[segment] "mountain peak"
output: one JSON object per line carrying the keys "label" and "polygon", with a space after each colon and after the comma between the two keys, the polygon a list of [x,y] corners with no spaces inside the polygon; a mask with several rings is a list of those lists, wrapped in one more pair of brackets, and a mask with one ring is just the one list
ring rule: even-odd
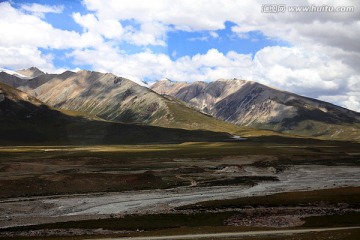
{"label": "mountain peak", "polygon": [[34,78],[45,74],[45,73],[36,67],[30,67],[30,68],[18,70],[16,72],[20,74],[30,78]]}
{"label": "mountain peak", "polygon": [[154,82],[155,85],[157,83],[169,85],[174,83],[176,82],[170,79],[165,77],[166,78],[163,78],[159,80]]}
{"label": "mountain peak", "polygon": [[33,67],[28,68],[28,70],[35,71],[42,71],[36,67],[33,66]]}

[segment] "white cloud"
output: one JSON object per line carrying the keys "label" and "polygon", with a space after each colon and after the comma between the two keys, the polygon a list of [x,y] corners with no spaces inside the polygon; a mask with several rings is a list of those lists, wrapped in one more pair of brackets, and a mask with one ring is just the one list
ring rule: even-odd
{"label": "white cloud", "polygon": [[[55,28],[35,13],[33,13],[36,9],[41,9],[38,5],[31,5],[28,10],[32,13],[26,13],[22,10],[17,9],[11,6],[10,2],[2,2],[0,5],[1,18],[0,19],[0,46],[2,50],[0,54],[0,66],[5,66],[14,69],[32,66],[37,66],[47,71],[55,72],[56,68],[52,65],[53,57],[49,55],[45,55],[41,53],[40,48],[51,49],[59,49],[80,48],[89,47],[102,44],[103,40],[102,36],[86,32],[82,34],[72,31],[62,30]],[[45,6],[44,12],[56,11],[59,9]]]}
{"label": "white cloud", "polygon": [[[214,49],[209,50],[206,54],[198,54],[192,57],[185,56],[180,58],[173,62],[168,55],[162,54],[157,54],[150,51],[129,55],[123,54],[120,50],[115,51],[109,46],[102,49],[97,49],[76,51],[71,54],[75,59],[76,63],[83,64],[90,64],[96,69],[100,69],[106,72],[110,72],[139,81],[145,78],[152,80],[157,80],[164,77],[179,81],[183,81],[187,80],[194,81],[206,81],[210,79],[229,78],[236,76],[240,77],[242,74],[247,73],[247,77],[251,75],[249,66],[253,64],[250,55],[244,55],[231,52],[225,55]],[[92,61],[92,59],[97,59],[97,61]]]}
{"label": "white cloud", "polygon": [[[94,37],[101,38],[99,37],[104,37],[106,40],[115,41],[115,43],[128,42],[128,43],[140,46],[154,45],[158,45],[162,46],[166,45],[164,40],[165,36],[166,28],[165,26],[159,23],[151,22],[153,23],[143,23],[139,30],[138,30],[131,26],[123,27],[118,19],[110,18],[100,18],[93,14],[82,15],[79,13],[73,13],[72,17],[76,23],[83,27],[85,33],[90,34]],[[95,43],[91,45],[97,46]]]}
{"label": "white cloud", "polygon": [[319,97],[319,99],[327,102],[331,102],[336,104],[337,105],[360,112],[360,92],[355,92],[357,93],[351,92],[347,94],[338,95],[322,96]]}
{"label": "white cloud", "polygon": [[171,1],[163,0],[151,0],[143,1],[139,0],[127,1],[109,0],[105,2],[97,0],[85,0],[84,2],[88,9],[96,12],[100,18],[110,18],[122,20],[133,19],[142,24],[145,23],[160,22],[167,25],[174,25],[176,29],[197,30],[215,30],[224,28],[224,21],[227,15],[234,16],[237,8],[236,7],[240,5],[240,1],[233,0],[213,1],[199,0],[195,1],[187,0],[175,0]]}
{"label": "white cloud", "polygon": [[20,6],[21,10],[32,13],[34,15],[42,18],[44,17],[46,13],[62,13],[64,9],[64,6],[60,5],[61,6],[54,6],[42,5],[35,3],[31,4],[23,4]]}
{"label": "white cloud", "polygon": [[27,68],[30,66],[35,66],[45,71],[49,71],[53,72],[55,69],[53,65],[51,64],[52,58],[51,56],[42,54],[37,48],[32,47],[28,46],[14,47],[4,47],[0,46],[0,66],[13,69],[20,69]]}
{"label": "white cloud", "polygon": [[340,103],[336,98],[336,102],[339,102],[340,104],[340,105],[349,109],[353,109],[359,112],[360,112],[360,96],[359,98],[360,92],[356,92],[358,93],[354,93],[354,95],[352,95],[348,94],[345,99],[344,101],[340,101]]}
{"label": "white cloud", "polygon": [[332,92],[340,90],[342,85],[343,77],[347,78],[351,75],[352,71],[351,69],[340,61],[331,58],[326,54],[313,53],[307,52],[306,49],[294,47],[266,47],[258,52],[255,56],[256,70],[262,74],[262,78],[265,83],[271,84],[279,88],[314,97],[318,97],[319,93]]}
{"label": "white cloud", "polygon": [[0,19],[0,46],[9,47],[16,47],[24,45],[35,47],[49,48],[62,49],[74,47],[82,47],[86,46],[86,41],[82,41],[81,35],[75,32],[62,30],[55,28],[39,17],[30,14],[26,14],[14,8],[7,2],[0,3],[1,18]]}
{"label": "white cloud", "polygon": [[209,33],[212,38],[218,38],[219,36],[220,35],[216,32],[212,31]]}
{"label": "white cloud", "polygon": [[[360,44],[356,37],[360,35],[360,25],[359,16],[360,2],[354,0],[342,1],[308,0],[296,1],[296,3],[280,1],[272,1],[271,4],[277,3],[286,4],[286,6],[296,5],[297,6],[312,6],[310,5],[321,6],[325,5],[332,6],[355,6],[355,12],[340,13],[322,12],[300,12],[294,13],[286,11],[281,14],[264,13],[255,15],[252,13],[243,13],[252,16],[235,23],[238,24],[231,29],[239,34],[245,34],[250,31],[260,31],[267,36],[287,41],[294,45],[306,47],[310,50],[314,47],[321,46],[336,47],[348,51],[360,52]],[[261,10],[261,4],[269,4],[269,1],[259,1],[257,7]]]}
{"label": "white cloud", "polygon": [[240,1],[234,0],[211,1],[203,0],[192,1],[190,0],[175,0],[171,1],[163,0],[149,0],[145,1],[137,0],[128,1],[124,0],[110,0],[106,1],[94,0],[84,0],[84,4],[89,10],[94,11],[100,22],[110,19],[117,21],[131,20],[140,25],[140,29],[132,31],[123,40],[139,45],[166,45],[166,35],[168,31],[184,30],[185,31],[212,31],[208,34],[214,38],[218,37],[216,30],[225,29],[225,21],[239,21],[245,18],[239,12],[239,8],[243,11],[250,9],[254,10],[253,6]]}
{"label": "white cloud", "polygon": [[115,20],[110,19],[106,19],[101,22],[100,22],[94,14],[90,14],[82,15],[79,13],[74,13],[73,16],[74,20],[85,29],[86,32],[89,32],[95,35],[101,35],[106,38],[111,39],[119,39],[123,34],[124,30],[120,22]]}

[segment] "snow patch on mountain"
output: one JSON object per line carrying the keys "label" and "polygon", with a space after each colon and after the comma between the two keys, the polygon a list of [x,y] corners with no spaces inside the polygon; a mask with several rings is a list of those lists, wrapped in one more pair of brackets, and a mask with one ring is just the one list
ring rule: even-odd
{"label": "snow patch on mountain", "polygon": [[24,79],[30,79],[29,77],[24,75],[8,69],[0,68],[0,72],[4,72],[10,75],[11,75]]}

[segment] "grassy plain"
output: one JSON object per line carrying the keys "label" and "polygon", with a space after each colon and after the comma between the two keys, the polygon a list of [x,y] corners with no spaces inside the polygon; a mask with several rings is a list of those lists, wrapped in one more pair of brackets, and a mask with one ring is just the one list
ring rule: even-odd
{"label": "grassy plain", "polygon": [[[360,144],[354,142],[324,141],[312,139],[292,138],[277,136],[265,136],[261,137],[251,137],[244,141],[216,142],[190,142],[178,144],[66,146],[0,146],[0,196],[3,200],[23,197],[106,192],[118,192],[130,190],[159,189],[171,189],[181,186],[218,186],[241,185],[252,186],[265,181],[277,181],[275,172],[266,173],[270,169],[280,172],[294,165],[333,166],[360,166]],[[254,216],[263,217],[263,209],[276,209],[305,207],[310,209],[320,207],[331,208],[359,209],[360,199],[360,187],[349,187],[303,192],[278,193],[274,195],[223,200],[199,203],[175,209],[173,213],[142,215],[128,215],[103,219],[54,223],[9,229],[15,231],[24,231],[40,229],[67,229],[71,228],[116,230],[125,231],[122,236],[157,235],[260,230],[269,228],[249,226],[230,226],[225,223],[232,217],[243,213],[248,208],[252,209]],[[316,227],[351,226],[360,224],[360,212],[349,211],[331,212],[321,216],[305,216],[303,227]],[[333,235],[326,233],[316,233],[312,239],[327,239],[331,236],[336,236],[340,239],[357,239],[359,230],[346,231],[338,231]],[[260,176],[238,176],[236,171],[242,171],[244,166],[263,169],[265,173],[263,180]],[[268,237],[260,239],[306,239],[309,234],[295,234],[290,238],[280,237],[274,238]],[[222,172],[228,168],[237,170],[234,172]],[[72,237],[64,239],[82,239],[82,237]]]}
{"label": "grassy plain", "polygon": [[260,168],[274,167],[276,171],[280,171],[290,165],[306,164],[311,165],[341,165],[360,166],[359,155],[360,144],[357,143],[276,137],[254,137],[244,141],[231,142],[195,143],[144,145],[52,146],[22,146],[0,147],[0,198],[40,195],[48,195],[72,193],[101,192],[148,189],[169,188],[191,184],[192,179],[196,179],[200,186],[242,184],[255,184],[264,180],[277,180],[268,178],[244,177],[224,176],[220,179],[213,173],[227,166],[239,167],[249,165]]}

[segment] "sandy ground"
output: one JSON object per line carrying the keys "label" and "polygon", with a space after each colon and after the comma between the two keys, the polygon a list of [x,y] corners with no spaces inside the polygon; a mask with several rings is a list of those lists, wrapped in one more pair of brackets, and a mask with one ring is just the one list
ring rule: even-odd
{"label": "sandy ground", "polygon": [[[109,217],[110,213],[119,216],[127,214],[142,214],[166,212],[171,212],[174,207],[210,200],[264,195],[288,191],[302,191],[349,186],[360,186],[360,167],[356,167],[307,166],[294,166],[280,173],[276,174],[280,181],[276,182],[265,182],[253,187],[240,186],[214,187],[200,187],[196,186],[182,187],[165,190],[152,190],[134,191],[115,193],[106,193],[63,196],[20,198],[8,199],[0,201],[0,228],[6,227],[63,221],[87,219],[95,219]],[[248,174],[259,175],[264,170],[253,167],[247,167],[244,169]]]}

